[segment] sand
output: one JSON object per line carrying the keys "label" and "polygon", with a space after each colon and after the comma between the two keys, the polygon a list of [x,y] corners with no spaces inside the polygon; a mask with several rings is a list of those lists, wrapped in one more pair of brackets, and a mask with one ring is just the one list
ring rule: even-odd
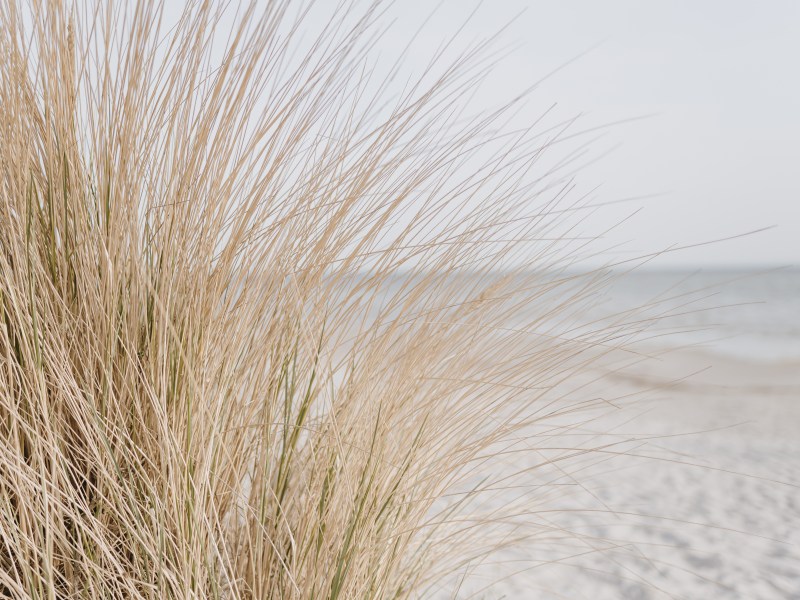
{"label": "sand", "polygon": [[[655,599],[660,598],[714,599],[719,598],[766,599],[800,598],[800,365],[736,360],[688,350],[675,350],[656,360],[651,360],[619,374],[607,375],[597,393],[610,397],[637,398],[614,416],[619,437],[650,434],[652,439],[624,444],[624,456],[608,455],[608,460],[571,471],[584,488],[579,494],[541,496],[550,523],[570,533],[564,542],[542,535],[512,550],[501,551],[492,564],[477,565],[455,596],[493,598]],[[518,456],[516,461],[535,461],[539,458],[529,453]]]}

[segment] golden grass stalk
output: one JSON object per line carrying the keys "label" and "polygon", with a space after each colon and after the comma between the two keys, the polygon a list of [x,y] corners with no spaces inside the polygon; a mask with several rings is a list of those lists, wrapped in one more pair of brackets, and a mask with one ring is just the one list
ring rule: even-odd
{"label": "golden grass stalk", "polygon": [[[623,325],[574,329],[574,313],[606,277],[602,272],[579,277],[563,270],[583,255],[585,242],[562,225],[581,200],[565,205],[573,154],[541,172],[532,167],[569,126],[505,136],[496,131],[505,112],[467,119],[465,99],[491,64],[481,43],[456,64],[428,71],[396,97],[368,69],[380,5],[342,10],[310,43],[301,39],[307,6],[292,2],[251,3],[240,8],[230,28],[216,3],[190,3],[172,25],[157,2],[8,2],[0,10],[0,592],[13,598],[410,598],[432,593],[439,580],[516,536],[498,526],[514,510],[478,513],[476,499],[513,484],[513,474],[480,470],[523,438],[529,450],[543,453],[553,433],[573,426],[595,402],[570,383],[583,366],[625,341]],[[550,453],[539,465],[542,470],[585,451]]]}

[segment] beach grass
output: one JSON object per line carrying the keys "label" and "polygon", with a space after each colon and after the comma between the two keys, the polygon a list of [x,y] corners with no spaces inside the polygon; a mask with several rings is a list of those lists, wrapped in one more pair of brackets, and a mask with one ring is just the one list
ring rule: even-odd
{"label": "beach grass", "polygon": [[540,458],[519,469],[556,469],[564,461],[585,459],[595,442],[553,441],[609,403],[583,391],[580,374],[599,357],[624,346],[642,324],[626,325],[630,316],[578,329],[574,318],[610,278],[609,271],[571,271],[592,249],[579,227],[587,197],[571,195],[573,154],[539,170],[543,155],[569,131],[571,120],[539,131],[503,132],[501,126],[514,101],[495,113],[469,116],[469,94],[493,65],[489,42],[472,45],[454,65],[437,63],[394,95],[387,93],[394,71],[377,78],[369,58],[382,6],[343,9],[308,42],[303,3],[250,3],[226,22],[221,3],[191,3],[169,28],[158,3],[10,2],[0,6],[0,590],[11,598],[265,598],[330,599],[425,597],[496,549],[531,535],[567,535],[533,514],[557,509],[557,486],[486,505],[482,500],[514,488],[514,472],[493,467],[522,448]]}

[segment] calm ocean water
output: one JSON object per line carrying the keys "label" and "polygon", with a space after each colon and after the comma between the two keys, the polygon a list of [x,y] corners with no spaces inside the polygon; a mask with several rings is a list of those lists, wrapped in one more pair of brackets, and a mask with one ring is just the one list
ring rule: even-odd
{"label": "calm ocean water", "polygon": [[607,311],[650,304],[652,313],[662,310],[669,314],[661,326],[668,334],[658,339],[668,346],[695,345],[702,350],[750,361],[765,362],[800,362],[800,268],[765,271],[641,271],[627,274],[613,284],[606,295],[602,309]]}
{"label": "calm ocean water", "polygon": [[[800,363],[800,268],[756,271],[718,270],[681,271],[677,270],[636,270],[622,274],[611,273],[572,310],[558,316],[561,322],[553,331],[590,331],[615,323],[642,323],[642,330],[635,339],[659,347],[685,347],[751,362]],[[541,295],[530,306],[530,310],[517,316],[522,321],[541,316],[543,332],[552,324],[547,315],[547,308],[564,301],[573,304],[570,299],[583,282],[593,275],[573,277],[577,272],[571,274],[552,275],[554,279],[576,280],[574,285],[567,283]],[[401,275],[389,279],[381,289],[379,304],[398,295],[407,278]],[[543,282],[551,278],[543,274]]]}

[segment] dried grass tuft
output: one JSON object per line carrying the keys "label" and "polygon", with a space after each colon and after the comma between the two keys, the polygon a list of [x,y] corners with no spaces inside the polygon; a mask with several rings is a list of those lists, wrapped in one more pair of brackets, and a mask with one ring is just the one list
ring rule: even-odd
{"label": "dried grass tuft", "polygon": [[469,93],[493,63],[480,43],[454,64],[430,68],[399,97],[387,96],[391,75],[379,80],[366,69],[381,6],[344,10],[309,43],[302,40],[305,6],[294,2],[252,3],[239,10],[231,29],[218,3],[191,3],[174,26],[166,27],[159,3],[8,2],[0,7],[0,481],[0,592],[14,598],[408,598],[428,595],[449,574],[520,536],[553,534],[549,521],[532,516],[531,504],[551,508],[554,489],[546,486],[519,498],[529,509],[524,519],[513,502],[482,510],[497,491],[513,489],[515,473],[497,466],[521,444],[542,458],[531,467],[547,472],[592,450],[574,442],[566,450],[551,442],[606,402],[581,393],[580,374],[597,358],[623,346],[633,330],[620,322],[575,329],[575,317],[608,278],[606,271],[578,276],[568,269],[589,247],[566,226],[586,200],[567,200],[574,155],[537,171],[542,152],[563,137],[570,123],[542,131],[500,135],[498,127],[513,104],[494,114],[465,118]]}

